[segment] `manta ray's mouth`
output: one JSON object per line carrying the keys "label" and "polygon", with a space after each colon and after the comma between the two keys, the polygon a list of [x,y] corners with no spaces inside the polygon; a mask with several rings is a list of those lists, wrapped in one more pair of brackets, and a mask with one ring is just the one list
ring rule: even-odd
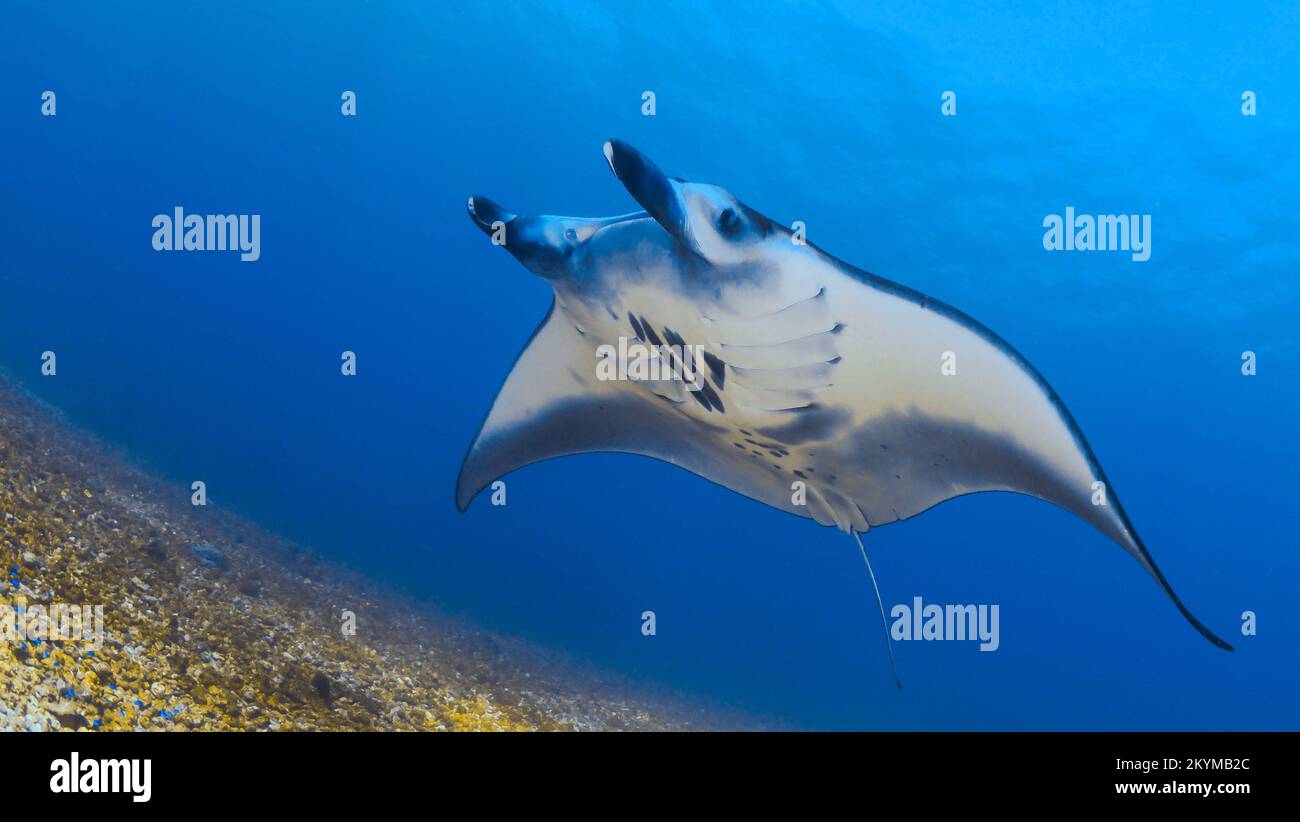
{"label": "manta ray's mouth", "polygon": [[510,223],[517,215],[506,210],[488,198],[480,196],[472,196],[468,199],[467,210],[474,223],[486,234],[491,235],[498,226]]}

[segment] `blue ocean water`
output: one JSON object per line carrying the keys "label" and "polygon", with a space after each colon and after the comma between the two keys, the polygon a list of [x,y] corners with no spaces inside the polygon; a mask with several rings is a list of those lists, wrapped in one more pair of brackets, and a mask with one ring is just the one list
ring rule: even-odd
{"label": "blue ocean water", "polygon": [[[483,624],[626,673],[802,728],[1300,728],[1300,564],[1295,536],[1300,274],[1300,74],[1294,5],[1193,11],[1176,5],[939,5],[556,2],[64,6],[10,1],[0,12],[0,248],[0,365],[73,419],[175,481],[179,499],[201,478],[214,502]],[[464,214],[467,195],[484,194],[521,213],[619,214],[636,208],[600,154],[608,137],[627,139],[673,175],[720,184],[777,221],[805,221],[812,241],[844,260],[958,306],[1006,338],[1052,383],[1082,427],[1151,551],[1188,606],[1239,650],[1224,654],[1195,634],[1133,559],[1070,514],[1024,497],[978,494],[866,536],[885,602],[999,603],[1002,647],[988,654],[963,641],[896,644],[905,690],[894,690],[869,580],[851,538],[757,504],[665,464],[623,455],[591,455],[544,462],[509,476],[509,505],[456,512],[451,492],[460,462],[499,384],[551,301],[547,286],[483,239]],[[261,258],[153,251],[151,219],[179,205],[190,212],[261,214]],[[1044,252],[1042,219],[1065,210],[1152,215],[1152,256]],[[358,376],[339,376],[342,350],[358,352]],[[44,350],[58,352],[58,377],[40,376]],[[40,116],[42,91],[57,92],[57,116]],[[1257,614],[1258,636],[1241,636],[1241,612]],[[342,91],[356,92],[357,116],[340,115]],[[640,634],[642,611],[656,611],[657,636]],[[1242,91],[1256,92],[1258,115],[1242,116]],[[1240,373],[1245,350],[1257,352],[1258,375]],[[943,92],[956,93],[957,116],[941,115]],[[645,90],[656,93],[656,115],[642,116]]]}

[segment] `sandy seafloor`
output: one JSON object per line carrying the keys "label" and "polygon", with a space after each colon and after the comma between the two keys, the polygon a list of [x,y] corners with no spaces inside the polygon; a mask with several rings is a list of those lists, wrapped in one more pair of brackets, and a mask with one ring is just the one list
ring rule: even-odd
{"label": "sandy seafloor", "polygon": [[[0,554],[6,573],[0,605],[21,619],[57,605],[103,605],[104,645],[82,641],[19,641],[10,633],[0,639],[0,730],[642,730],[758,727],[759,722],[678,693],[633,682],[527,643],[493,634],[404,597],[212,505],[193,507],[188,486],[161,481],[74,426],[0,373]],[[355,613],[356,635],[344,636],[343,611]]]}

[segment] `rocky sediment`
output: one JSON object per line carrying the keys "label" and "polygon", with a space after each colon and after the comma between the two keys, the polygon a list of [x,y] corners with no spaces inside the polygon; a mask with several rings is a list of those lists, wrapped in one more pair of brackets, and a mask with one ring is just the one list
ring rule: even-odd
{"label": "rocky sediment", "polygon": [[[643,692],[637,685],[441,615],[228,513],[184,505],[185,495],[133,466],[0,375],[0,561],[5,569],[0,618],[0,730],[383,730],[682,729],[741,725],[684,698]],[[102,619],[102,645],[94,642],[96,614]],[[347,635],[347,611],[355,615],[355,634]],[[84,616],[79,636],[68,616]]]}

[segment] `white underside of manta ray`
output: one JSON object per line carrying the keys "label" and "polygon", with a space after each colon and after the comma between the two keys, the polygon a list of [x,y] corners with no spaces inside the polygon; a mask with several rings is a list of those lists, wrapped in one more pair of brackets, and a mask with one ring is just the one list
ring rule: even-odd
{"label": "white underside of manta ray", "polygon": [[[955,497],[985,491],[1017,492],[1051,502],[1088,522],[1131,554],[1163,588],[1186,619],[1213,644],[1232,650],[1183,606],[1144,546],[1075,422],[1050,386],[1014,349],[976,321],[939,301],[847,265],[752,210],[723,189],[667,177],[636,149],[614,140],[604,146],[610,167],[645,211],[606,219],[513,215],[481,196],[469,200],[470,217],[555,291],[552,308],[515,363],[462,464],[456,495],[461,511],[487,485],[512,470],[549,458],[591,452],[636,453],[668,462],[772,507],[856,534],[907,518]],[[597,379],[598,348],[621,340],[633,343],[686,346],[703,353],[695,382]],[[956,374],[942,369],[944,351],[956,354]],[[795,482],[802,483],[804,504],[796,504]]]}

